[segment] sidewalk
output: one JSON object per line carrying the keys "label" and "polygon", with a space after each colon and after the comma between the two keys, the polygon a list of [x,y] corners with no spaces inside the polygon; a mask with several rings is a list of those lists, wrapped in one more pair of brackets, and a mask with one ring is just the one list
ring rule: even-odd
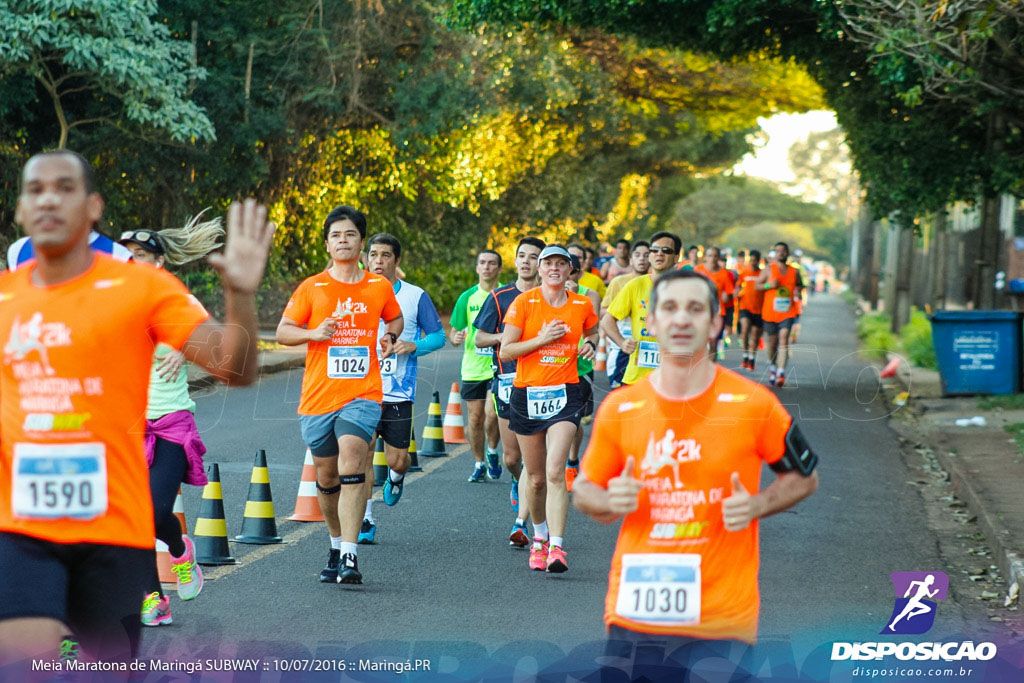
{"label": "sidewalk", "polygon": [[[1024,457],[1012,434],[1003,429],[1006,425],[1024,423],[1024,409],[980,409],[978,397],[942,397],[939,372],[909,366],[903,361],[897,374],[898,381],[909,393],[908,407],[917,419],[916,430],[922,442],[931,447],[940,464],[950,475],[955,494],[966,504],[971,515],[976,517],[1001,573],[1006,579],[1010,596],[1018,600],[1019,591],[1024,590]],[[983,417],[986,425],[956,426],[956,419]]]}

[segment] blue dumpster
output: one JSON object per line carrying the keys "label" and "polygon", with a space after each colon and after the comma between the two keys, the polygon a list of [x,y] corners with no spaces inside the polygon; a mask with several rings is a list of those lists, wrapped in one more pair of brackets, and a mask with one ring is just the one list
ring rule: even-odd
{"label": "blue dumpster", "polygon": [[1010,311],[983,311],[938,311],[931,316],[932,337],[941,376],[943,393],[947,395],[970,394],[1011,394],[1021,390],[1021,313]]}

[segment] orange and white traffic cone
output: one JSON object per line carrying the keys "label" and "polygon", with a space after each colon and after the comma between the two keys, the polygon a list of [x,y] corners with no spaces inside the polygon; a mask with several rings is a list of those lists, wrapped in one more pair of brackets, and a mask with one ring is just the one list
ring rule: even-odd
{"label": "orange and white traffic cone", "polygon": [[303,466],[294,512],[288,519],[293,521],[308,522],[320,522],[324,521],[317,499],[316,482],[316,472],[311,453],[307,448]]}
{"label": "orange and white traffic cone", "polygon": [[[176,576],[171,570],[171,558],[168,546],[162,541],[156,538],[156,552],[159,581],[163,583],[176,584],[177,580]],[[179,488],[172,511],[179,521],[183,535],[187,535],[188,528],[184,511],[182,496],[180,486]]]}
{"label": "orange and white traffic cone", "polygon": [[459,392],[459,387],[457,382],[453,382],[450,392],[447,406],[443,421],[443,439],[446,444],[464,444],[468,443],[465,433],[465,425],[462,412],[461,398]]}
{"label": "orange and white traffic cone", "polygon": [[606,372],[607,368],[607,357],[608,357],[605,337],[602,336],[597,347],[593,365],[593,369],[597,372]]}

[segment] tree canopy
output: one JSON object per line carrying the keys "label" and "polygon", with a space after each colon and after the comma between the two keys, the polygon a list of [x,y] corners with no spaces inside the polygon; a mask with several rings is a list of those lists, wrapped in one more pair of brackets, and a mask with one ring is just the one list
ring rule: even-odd
{"label": "tree canopy", "polygon": [[[462,25],[495,24],[513,26],[541,24],[606,30],[609,34],[638,36],[647,44],[700,50],[725,58],[764,52],[800,62],[824,89],[827,102],[836,111],[876,216],[896,211],[910,217],[937,210],[951,201],[1024,190],[1024,137],[1011,117],[1002,125],[994,125],[989,113],[1011,105],[1005,95],[985,86],[995,77],[1006,87],[1014,83],[1018,64],[1000,66],[1018,58],[1020,2],[1004,1],[897,3],[856,2],[830,3],[807,0],[572,0],[556,3],[527,0],[456,0],[450,16]],[[890,25],[876,13],[882,5],[899,6],[904,13],[925,15]],[[963,60],[943,51],[956,41],[963,45]],[[918,45],[920,54],[907,54],[906,46]],[[862,19],[859,25],[851,24],[851,16]]]}

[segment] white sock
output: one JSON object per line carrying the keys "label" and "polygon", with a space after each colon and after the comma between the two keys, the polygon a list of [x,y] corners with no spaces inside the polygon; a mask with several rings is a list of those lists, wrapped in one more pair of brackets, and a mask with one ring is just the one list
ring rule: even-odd
{"label": "white sock", "polygon": [[780,376],[784,375],[785,371],[785,368],[779,368],[777,371],[777,375],[781,375]]}
{"label": "white sock", "polygon": [[342,555],[349,554],[353,555],[357,555],[357,543],[348,543],[342,542],[340,548]]}
{"label": "white sock", "polygon": [[515,525],[520,526],[525,526],[525,522],[523,518],[516,518],[515,523]]}
{"label": "white sock", "polygon": [[372,498],[366,501],[366,506],[364,516],[364,520],[369,521],[372,525],[374,522],[372,510],[372,505],[373,501]]}
{"label": "white sock", "polygon": [[538,524],[535,521],[533,525],[534,529],[534,537],[537,538],[547,539],[549,534],[548,527],[546,521]]}
{"label": "white sock", "polygon": [[404,479],[405,474],[400,474],[389,468],[389,477],[391,482],[395,484],[401,483]]}
{"label": "white sock", "polygon": [[552,547],[556,546],[561,547],[563,546],[563,537],[550,536],[550,546]]}
{"label": "white sock", "polygon": [[342,546],[342,536],[335,537],[331,536],[330,539],[331,548],[336,550],[340,550]]}

